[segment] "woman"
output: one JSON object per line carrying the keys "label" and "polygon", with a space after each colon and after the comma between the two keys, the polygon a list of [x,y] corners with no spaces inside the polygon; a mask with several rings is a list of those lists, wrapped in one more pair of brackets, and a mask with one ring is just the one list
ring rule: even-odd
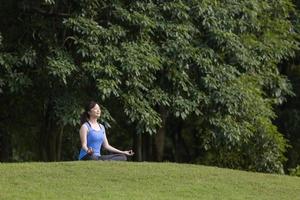
{"label": "woman", "polygon": [[[80,131],[81,148],[79,156],[79,160],[116,160],[123,161],[127,160],[127,156],[131,156],[135,153],[131,150],[127,151],[122,151],[117,149],[113,147],[109,144],[105,133],[105,129],[103,125],[97,122],[97,120],[101,114],[101,110],[99,104],[93,101],[91,101],[86,107],[84,112],[81,117],[81,126]],[[116,153],[111,155],[101,155],[100,151],[102,146],[107,150],[111,152]]]}

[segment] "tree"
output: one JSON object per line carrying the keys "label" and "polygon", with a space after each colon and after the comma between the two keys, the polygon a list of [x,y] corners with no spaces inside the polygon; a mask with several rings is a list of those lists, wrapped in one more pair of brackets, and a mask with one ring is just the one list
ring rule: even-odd
{"label": "tree", "polygon": [[[287,150],[286,154],[288,161],[286,162],[285,169],[287,171],[292,168],[296,169],[297,165],[300,165],[300,156],[299,151],[300,147],[299,144],[300,138],[298,132],[299,128],[299,69],[300,59],[299,48],[296,52],[296,56],[292,59],[286,61],[282,63],[279,67],[281,73],[286,75],[291,81],[295,95],[288,98],[287,102],[277,108],[276,111],[278,117],[275,122],[275,123],[288,141],[290,146]],[[300,1],[294,1],[297,11],[291,15],[292,23],[294,24],[295,30],[298,36],[297,39],[299,41],[300,26],[299,25],[300,17],[299,13],[300,5]]]}
{"label": "tree", "polygon": [[[13,47],[13,52],[31,68],[27,70],[12,67],[18,72],[24,70],[24,75],[29,81],[28,89],[32,92],[23,96],[24,101],[18,104],[30,106],[32,98],[38,114],[31,118],[32,122],[42,121],[39,131],[33,134],[40,142],[40,159],[51,160],[59,160],[63,134],[76,125],[82,102],[90,98],[101,99],[106,115],[105,120],[107,125],[115,121],[124,134],[129,130],[136,133],[138,144],[142,152],[141,137],[145,137],[145,133],[152,135],[147,143],[154,144],[154,148],[147,147],[149,152],[154,151],[155,160],[163,160],[165,140],[173,133],[166,133],[174,118],[181,123],[197,125],[194,133],[201,134],[201,145],[205,151],[203,155],[213,155],[216,159],[212,160],[204,156],[202,161],[223,166],[261,171],[278,172],[282,169],[286,141],[271,122],[275,117],[273,106],[282,103],[287,95],[292,94],[290,84],[285,76],[281,76],[276,65],[284,59],[293,56],[297,45],[292,23],[288,20],[293,7],[290,1],[285,0],[275,1],[187,1],[183,0],[169,1],[101,1],[97,0],[63,1],[37,1],[33,3],[25,1],[9,3],[6,15],[13,14],[10,20],[23,19],[15,29],[1,30],[5,39],[4,52]],[[189,131],[182,133],[179,125],[176,133],[184,139],[192,135]],[[10,97],[4,91],[5,99],[9,100],[15,96]],[[5,83],[2,88],[7,89],[9,85]],[[17,10],[13,4],[19,5]],[[0,24],[8,23],[1,20]]]}

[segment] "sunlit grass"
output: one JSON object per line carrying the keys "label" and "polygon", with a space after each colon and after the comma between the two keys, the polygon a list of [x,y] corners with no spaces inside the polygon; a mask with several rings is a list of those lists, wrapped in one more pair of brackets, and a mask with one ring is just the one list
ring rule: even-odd
{"label": "sunlit grass", "polygon": [[86,200],[107,199],[184,199],[257,199],[300,200],[300,178],[278,175],[255,173],[195,165],[166,163],[144,163],[122,162],[107,162],[88,161],[84,162],[35,163],[26,163],[0,164],[0,200],[23,199]]}

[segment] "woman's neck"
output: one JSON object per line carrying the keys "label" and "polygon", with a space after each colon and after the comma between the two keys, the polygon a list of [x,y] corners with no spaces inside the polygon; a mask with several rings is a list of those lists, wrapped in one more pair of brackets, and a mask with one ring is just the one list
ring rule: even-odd
{"label": "woman's neck", "polygon": [[97,118],[89,118],[89,120],[88,121],[93,124],[96,124],[97,122]]}

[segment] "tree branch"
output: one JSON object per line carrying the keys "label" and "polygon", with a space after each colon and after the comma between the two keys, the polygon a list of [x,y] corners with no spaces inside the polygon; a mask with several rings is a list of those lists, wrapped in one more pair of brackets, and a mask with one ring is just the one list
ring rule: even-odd
{"label": "tree branch", "polygon": [[61,17],[68,17],[71,15],[67,13],[56,13],[52,11],[46,11],[40,8],[36,7],[25,7],[22,9],[26,12],[37,13],[45,16],[54,17],[52,16]]}

